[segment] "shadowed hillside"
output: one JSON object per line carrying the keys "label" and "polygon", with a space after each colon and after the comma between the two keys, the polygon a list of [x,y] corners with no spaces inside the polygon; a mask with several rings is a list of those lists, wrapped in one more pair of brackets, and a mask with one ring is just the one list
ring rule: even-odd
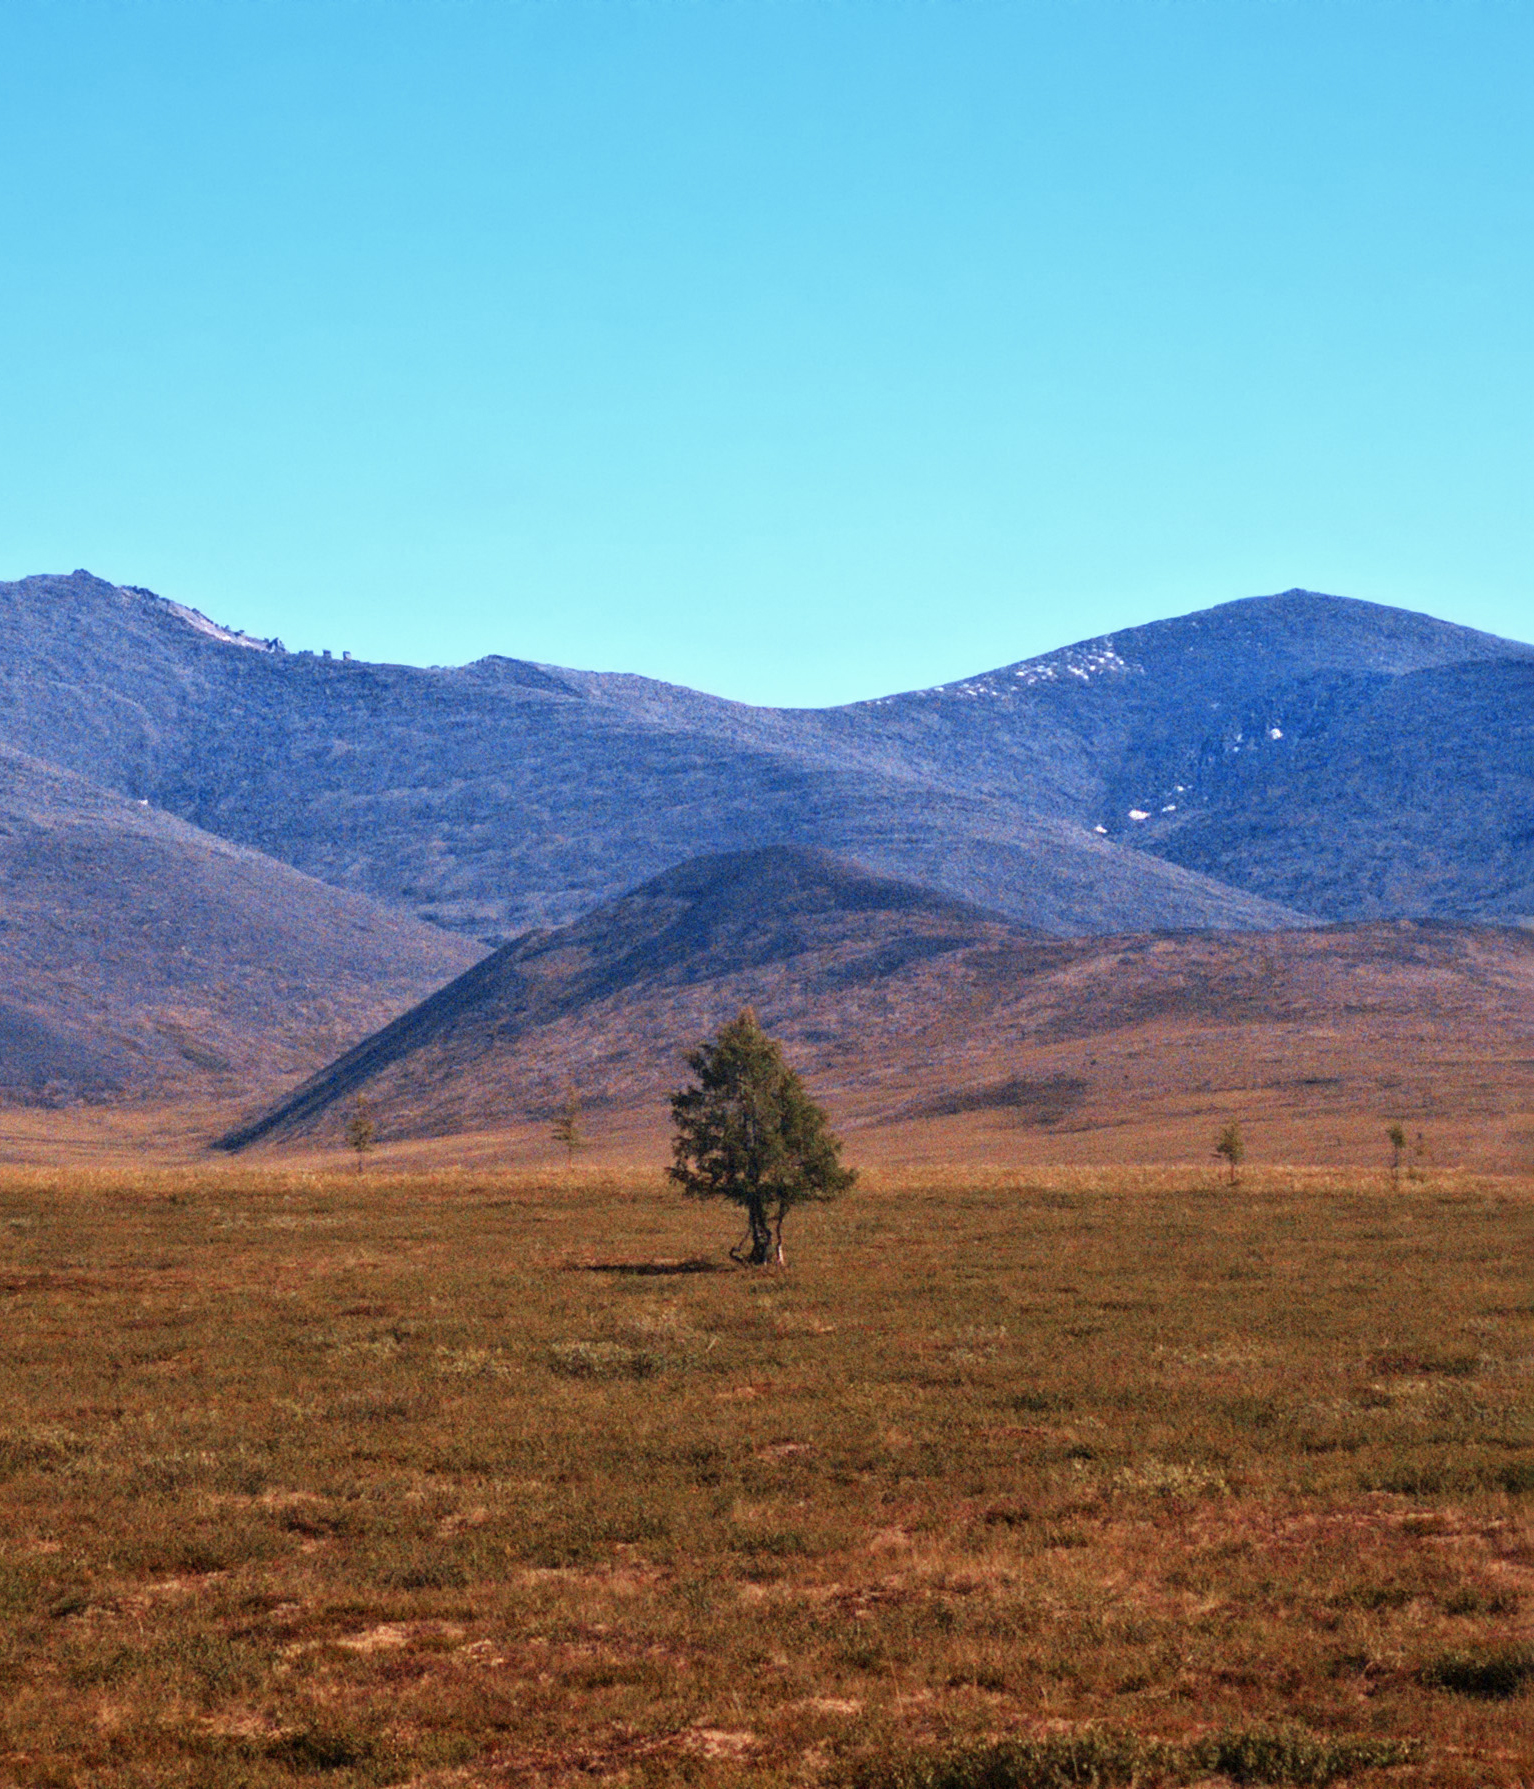
{"label": "shadowed hillside", "polygon": [[55,1102],[85,1096],[267,1087],[323,1061],[470,964],[479,953],[474,944],[337,889],[6,748],[0,750],[0,1099]]}
{"label": "shadowed hillside", "polygon": [[1527,1066],[1534,1029],[1534,937],[1520,930],[1399,922],[1270,933],[1148,934],[1069,940],[1030,934],[994,916],[821,854],[779,849],[689,863],[565,928],[507,946],[222,1141],[234,1149],[264,1138],[337,1140],[349,1097],[364,1090],[387,1138],[443,1136],[542,1124],[569,1085],[588,1103],[594,1130],[660,1141],[666,1092],[680,1082],[682,1050],[750,1002],[851,1133],[874,1132],[960,1160],[975,1149],[977,1131],[1034,1129],[1053,1138],[1166,1120],[1199,1131],[1218,1112],[1269,1110],[1331,1126],[1341,1114],[1458,1121],[1473,1114],[1515,1131],[1530,1103]]}

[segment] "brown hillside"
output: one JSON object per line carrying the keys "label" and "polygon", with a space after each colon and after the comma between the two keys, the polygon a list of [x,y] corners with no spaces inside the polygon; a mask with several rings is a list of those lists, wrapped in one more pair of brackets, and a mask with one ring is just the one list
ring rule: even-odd
{"label": "brown hillside", "polygon": [[1175,1158],[1206,1151],[1216,1118],[1235,1114],[1266,1127],[1269,1143],[1295,1159],[1331,1159],[1363,1148],[1377,1156],[1384,1123],[1396,1120],[1434,1133],[1428,1147],[1506,1166],[1524,1147],[1534,1043],[1534,937],[1517,930],[1393,922],[1265,934],[1195,933],[1067,940],[1032,935],[989,914],[819,853],[778,849],[694,861],[565,928],[508,946],[223,1141],[236,1149],[261,1138],[333,1142],[347,1098],[364,1089],[390,1139],[537,1132],[568,1084],[586,1100],[594,1134],[652,1153],[661,1147],[665,1094],[681,1077],[680,1051],[750,1001],[845,1128],[855,1154],[887,1160]]}
{"label": "brown hillside", "polygon": [[962,950],[1026,937],[1022,929],[957,899],[875,874],[821,851],[775,847],[694,860],[556,931],[530,934],[499,951],[314,1077],[287,1100],[225,1137],[224,1146],[237,1148],[264,1137],[309,1135],[326,1126],[339,1102],[363,1090],[386,1111],[392,1135],[437,1135],[503,1123],[511,1115],[540,1113],[573,1082],[587,1100],[608,1107],[642,1104],[675,1069],[677,1045],[753,999],[777,1019],[793,1010],[811,1034],[829,1043],[867,1001],[909,981],[916,964],[946,962]]}
{"label": "brown hillside", "polygon": [[482,952],[473,942],[315,881],[283,865],[15,751],[0,751],[0,1102],[57,1104],[84,1097],[218,1095],[272,1087],[321,1063],[467,967]]}

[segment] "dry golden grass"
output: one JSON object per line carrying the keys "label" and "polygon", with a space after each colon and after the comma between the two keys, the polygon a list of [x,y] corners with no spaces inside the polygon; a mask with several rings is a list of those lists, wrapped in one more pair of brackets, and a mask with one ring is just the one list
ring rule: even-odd
{"label": "dry golden grass", "polygon": [[878,1181],[797,1225],[788,1273],[669,1270],[723,1259],[729,1214],[680,1204],[653,1176],[13,1170],[1,1185],[0,1781],[22,1785],[438,1784],[919,1782],[952,1785],[1177,1779],[1214,1767],[1240,1780],[1519,1785],[1532,1774],[1534,1542],[1534,1215],[1528,1183],[1450,1175],[1412,1182],[1267,1170],[1233,1191],[1203,1172],[1063,1172]]}

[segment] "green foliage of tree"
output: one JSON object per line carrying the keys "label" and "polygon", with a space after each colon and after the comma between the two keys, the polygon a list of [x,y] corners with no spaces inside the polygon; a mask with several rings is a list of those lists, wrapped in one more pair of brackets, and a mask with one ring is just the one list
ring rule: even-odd
{"label": "green foliage of tree", "polygon": [[362,1096],[358,1095],[354,1102],[353,1109],[347,1120],[345,1133],[348,1146],[356,1152],[358,1175],[363,1173],[366,1153],[373,1147],[376,1139],[376,1128],[369,1106]]}
{"label": "green foliage of tree", "polygon": [[1238,1121],[1231,1120],[1223,1128],[1215,1144],[1214,1153],[1228,1163],[1230,1185],[1238,1184],[1239,1166],[1247,1151]]}
{"label": "green foliage of tree", "polygon": [[555,1116],[551,1131],[552,1138],[566,1149],[568,1157],[572,1162],[577,1151],[584,1147],[586,1139],[582,1123],[582,1105],[573,1085],[568,1091]]}
{"label": "green foliage of tree", "polygon": [[766,1035],[749,1006],[713,1038],[685,1057],[697,1082],[671,1095],[674,1161],[668,1176],[691,1198],[725,1198],[745,1210],[749,1235],[731,1253],[733,1259],[758,1266],[773,1258],[783,1264],[782,1231],[787,1212],[799,1203],[829,1200],[854,1185],[855,1173],[840,1163],[840,1143],[829,1130],[826,1114],[810,1097],[798,1075],[786,1064],[779,1045]]}

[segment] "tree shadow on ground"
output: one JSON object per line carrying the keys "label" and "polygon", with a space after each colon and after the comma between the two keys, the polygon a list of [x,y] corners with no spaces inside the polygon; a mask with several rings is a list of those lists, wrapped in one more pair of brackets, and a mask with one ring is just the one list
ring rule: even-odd
{"label": "tree shadow on ground", "polygon": [[663,1260],[625,1262],[590,1262],[568,1264],[566,1271],[588,1273],[606,1273],[639,1277],[665,1276],[725,1272],[731,1270],[721,1264],[706,1259],[695,1258],[681,1261]]}

